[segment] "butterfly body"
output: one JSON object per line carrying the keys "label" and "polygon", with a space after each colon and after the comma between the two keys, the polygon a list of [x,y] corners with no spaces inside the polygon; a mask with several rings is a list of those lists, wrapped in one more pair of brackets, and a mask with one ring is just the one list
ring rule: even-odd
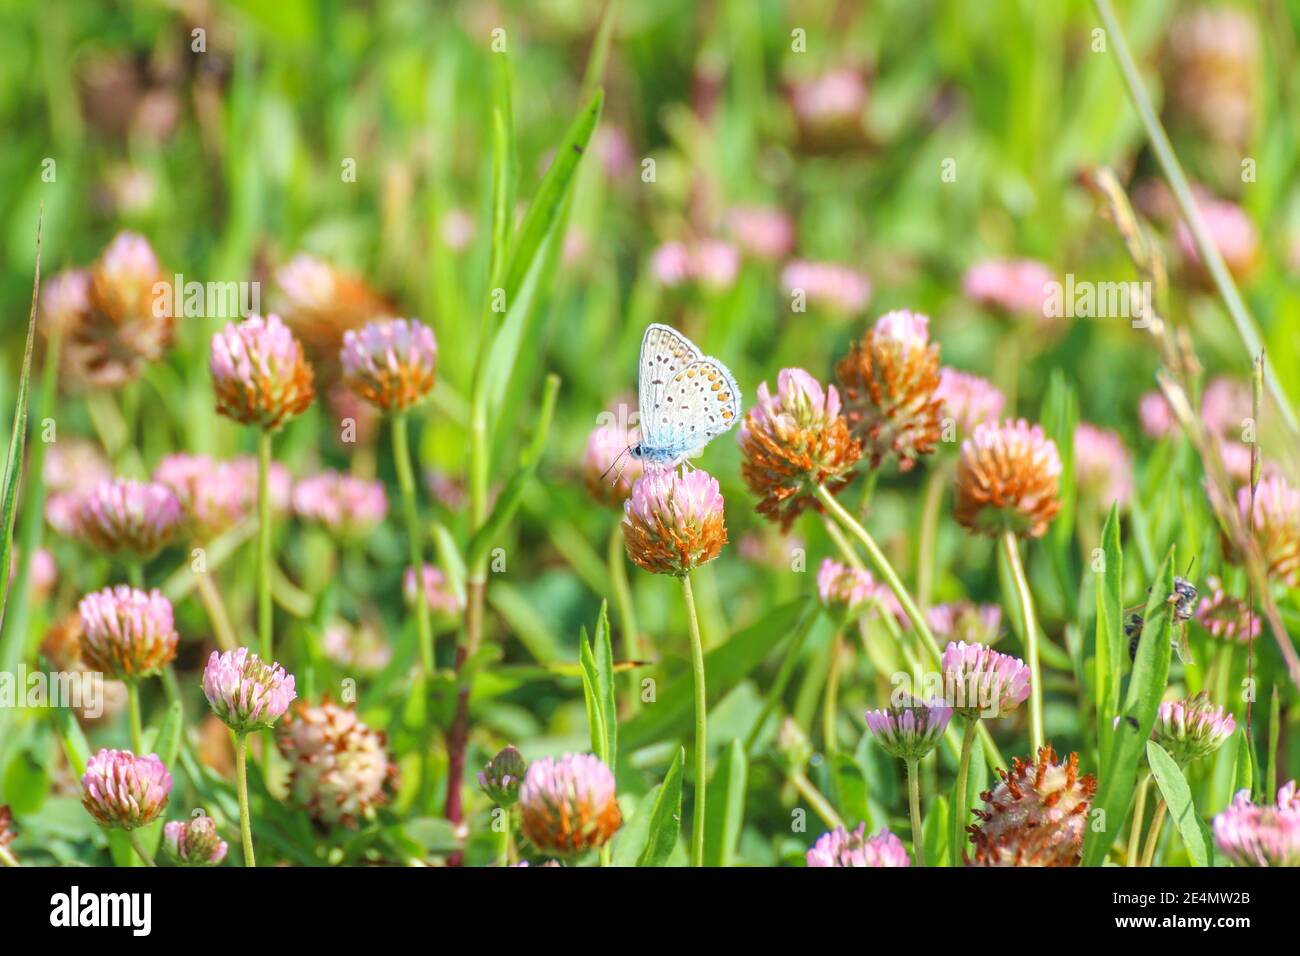
{"label": "butterfly body", "polygon": [[685,336],[665,324],[650,324],[643,337],[640,354],[638,388],[641,441],[629,450],[630,454],[654,469],[670,469],[733,425],[740,416],[740,391],[730,371],[716,359],[706,356]]}

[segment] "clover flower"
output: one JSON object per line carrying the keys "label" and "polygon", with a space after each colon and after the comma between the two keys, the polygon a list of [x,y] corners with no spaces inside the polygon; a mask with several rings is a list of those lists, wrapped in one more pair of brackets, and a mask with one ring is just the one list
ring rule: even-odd
{"label": "clover flower", "polygon": [[1002,612],[1000,606],[993,604],[975,604],[964,600],[934,606],[926,612],[927,622],[936,639],[946,641],[963,641],[969,644],[989,645],[995,642],[1000,635]]}
{"label": "clover flower", "polygon": [[1221,438],[1239,438],[1246,420],[1252,416],[1252,400],[1251,389],[1248,383],[1225,376],[1216,376],[1208,382],[1202,395],[1200,410],[1201,418],[1207,429],[1213,436]]}
{"label": "clover flower", "polygon": [[789,254],[795,242],[794,227],[789,216],[780,209],[760,206],[739,206],[731,209],[726,216],[730,232],[743,253],[756,259],[767,261],[779,261]]}
{"label": "clover flower", "polygon": [[304,344],[326,383],[337,378],[339,353],[346,332],[359,329],[368,322],[394,313],[394,306],[357,276],[339,271],[322,260],[300,253],[277,271],[276,280],[281,293],[280,304],[284,321]]}
{"label": "clover flower", "polygon": [[1161,439],[1175,430],[1178,424],[1169,405],[1162,392],[1152,390],[1143,394],[1139,402],[1138,414],[1143,433],[1153,440]]}
{"label": "clover flower", "polygon": [[159,817],[167,805],[172,785],[172,777],[156,754],[138,756],[129,751],[104,748],[89,758],[80,782],[83,790],[82,804],[97,822],[104,826],[130,830],[145,826]]}
{"label": "clover flower", "polygon": [[123,584],[85,595],[78,604],[81,623],[80,655],[87,667],[117,679],[137,680],[157,673],[175,658],[179,638],[175,629],[172,605],[157,588],[147,592]]}
{"label": "clover flower", "polygon": [[321,635],[321,649],[325,656],[341,667],[352,669],[364,673],[374,673],[383,669],[392,659],[393,649],[381,636],[376,628],[364,623],[354,627],[345,622],[335,621],[325,627]]}
{"label": "clover flower", "polygon": [[[435,565],[426,563],[423,567],[422,578],[425,598],[430,608],[436,613],[447,615],[458,615],[463,609],[462,601],[456,594],[449,580],[442,570]],[[418,594],[414,569],[407,566],[403,579],[403,596],[409,606],[413,606]]]}
{"label": "clover flower", "polygon": [[918,760],[926,755],[937,745],[945,730],[953,713],[952,708],[937,702],[927,702],[916,699],[909,699],[898,705],[866,712],[867,726],[877,741],[886,752],[899,759]]}
{"label": "clover flower", "polygon": [[318,706],[297,705],[277,731],[277,742],[281,753],[291,764],[289,791],[292,801],[307,809],[314,819],[325,825],[341,825],[354,828],[363,820],[373,819],[376,809],[390,801],[398,771],[387,755],[385,735],[361,722],[352,709],[338,706],[327,699]]}
{"label": "clover flower", "polygon": [[1245,599],[1228,594],[1221,580],[1214,575],[1206,578],[1206,594],[1202,596],[1196,612],[1196,620],[1214,637],[1245,644],[1259,636],[1262,626],[1259,616],[1250,614],[1249,607]]}
{"label": "clover flower", "polygon": [[622,819],[616,796],[614,775],[600,759],[591,754],[566,754],[557,760],[549,757],[533,762],[528,768],[519,790],[522,834],[541,852],[565,856],[577,854],[603,846],[621,826]]}
{"label": "clover flower", "polygon": [[0,850],[7,850],[16,837],[16,833],[13,826],[13,820],[11,808],[7,805],[0,805]]}
{"label": "clover flower", "polygon": [[766,383],[759,384],[756,403],[747,413],[737,437],[742,451],[742,476],[751,490],[761,497],[757,512],[780,524],[785,531],[808,506],[820,507],[813,496],[819,484],[835,494],[853,479],[853,467],[863,451],[861,443],[850,436],[848,423],[840,413],[839,395],[833,385],[824,390],[818,381],[802,369],[786,368],[779,373],[777,396],[770,395]]}
{"label": "clover flower", "polygon": [[485,766],[478,776],[479,785],[492,801],[501,807],[510,807],[518,800],[520,785],[527,769],[527,764],[520,752],[513,746],[507,746],[495,755]]}
{"label": "clover flower", "polygon": [[[1241,281],[1249,277],[1259,262],[1259,239],[1254,225],[1245,211],[1235,203],[1209,198],[1198,200],[1198,208],[1211,240],[1218,250],[1234,279]],[[1185,221],[1180,220],[1176,229],[1177,244],[1194,277],[1206,289],[1214,288],[1213,280],[1201,258],[1192,233]]]}
{"label": "clover flower", "polygon": [[958,522],[975,533],[996,536],[1005,531],[1012,531],[1021,537],[1041,537],[1060,508],[1059,483],[1061,464],[1055,443],[1046,437],[1038,425],[1031,426],[1024,419],[1002,423],[982,423],[962,444],[956,479],[955,515]]}
{"label": "clover flower", "polygon": [[1015,757],[1011,771],[998,770],[1002,782],[980,795],[985,807],[972,810],[982,823],[968,827],[975,854],[967,860],[968,865],[992,867],[1007,866],[1031,866],[1054,867],[1077,865],[1080,860],[1088,810],[1098,785],[1092,775],[1078,776],[1078,755],[1072,752],[1065,763],[1059,763],[1051,745],[1039,749],[1037,763],[1027,763]]}
{"label": "clover flower", "polygon": [[603,506],[620,508],[631,493],[632,486],[643,472],[643,462],[626,452],[640,441],[636,428],[620,428],[612,418],[608,422],[598,425],[589,434],[581,466],[584,484],[593,499]]}
{"label": "clover flower", "polygon": [[141,483],[130,479],[119,478],[102,482],[86,493],[79,500],[72,528],[74,535],[94,547],[111,554],[127,554],[140,558],[149,558],[173,539],[184,523],[184,516],[179,501],[171,490],[159,483]]}
{"label": "clover flower", "polygon": [[887,590],[867,570],[850,567],[828,557],[824,559],[819,567],[816,582],[819,598],[826,607],[841,606],[851,611],[882,597]]}
{"label": "clover flower", "polygon": [[1262,479],[1255,490],[1253,522],[1251,518],[1251,489],[1247,487],[1238,488],[1238,506],[1242,520],[1247,528],[1252,528],[1270,574],[1289,588],[1300,587],[1300,490],[1293,488],[1279,475],[1271,475]]}
{"label": "clover flower", "polygon": [[843,827],[838,827],[822,835],[806,853],[807,867],[911,867],[911,861],[902,841],[887,829],[883,829],[876,835],[867,838],[865,832],[866,823],[861,823],[851,833]]}
{"label": "clover flower", "polygon": [[214,713],[238,734],[245,734],[272,726],[287,710],[291,702],[296,698],[295,679],[277,663],[267,663],[247,648],[242,647],[232,651],[212,652],[206,665],[202,680],[204,693]]}
{"label": "clover flower", "polygon": [[163,830],[163,847],[171,860],[181,866],[214,866],[220,864],[227,856],[228,846],[218,835],[215,823],[211,817],[202,815],[187,821],[173,821],[166,824]]}
{"label": "clover flower", "polygon": [[717,557],[727,540],[724,518],[724,504],[717,480],[703,470],[695,469],[682,476],[674,470],[648,471],[634,483],[631,496],[625,501],[622,525],[627,553],[634,563],[649,572],[680,576]]}
{"label": "clover flower", "polygon": [[794,117],[800,146],[811,152],[832,152],[863,146],[867,141],[865,118],[869,90],[865,72],[856,66],[845,66],[794,81],[787,88],[789,104]]}
{"label": "clover flower", "polygon": [[684,241],[672,240],[657,247],[651,256],[651,270],[659,284],[671,288],[691,282],[705,288],[723,289],[733,284],[739,268],[739,253],[731,244],[719,239],[704,238]]}
{"label": "clover flower", "polygon": [[1077,425],[1074,435],[1074,462],[1076,483],[1080,493],[1090,497],[1108,508],[1111,503],[1126,504],[1133,494],[1133,464],[1131,456],[1116,432],[1082,422]]}
{"label": "clover flower", "polygon": [[986,421],[996,420],[1004,408],[1005,398],[1001,391],[986,379],[946,366],[940,369],[939,383],[935,391],[935,397],[941,401],[943,420],[953,420],[957,436],[964,438],[970,435],[976,426]]}
{"label": "clover flower", "polygon": [[361,330],[345,332],[340,353],[344,383],[363,399],[388,412],[402,412],[427,398],[435,384],[438,352],[434,331],[416,319],[395,318],[369,322]]}
{"label": "clover flower", "polygon": [[248,513],[248,497],[241,485],[243,475],[232,463],[214,461],[210,456],[176,453],[163,458],[153,472],[152,480],[170,489],[176,497],[186,517],[190,533],[200,540],[209,539],[230,528]]}
{"label": "clover flower", "polygon": [[1230,805],[1213,819],[1213,834],[1217,848],[1237,866],[1258,867],[1300,867],[1300,795],[1295,781],[1289,781],[1279,789],[1276,804],[1260,806],[1251,802],[1249,788],[1237,792]]}
{"label": "clover flower", "polygon": [[1191,698],[1162,702],[1159,706],[1151,738],[1168,752],[1180,766],[1209,755],[1219,749],[1236,728],[1234,717],[1222,707],[1215,708],[1210,700],[1207,692],[1203,691]]}
{"label": "clover flower", "polygon": [[1188,120],[1214,143],[1230,148],[1234,157],[1249,142],[1255,121],[1256,76],[1260,41],[1255,21],[1245,10],[1228,7],[1194,6],[1183,10],[1170,25],[1165,70],[1168,77],[1171,109]]}
{"label": "clover flower", "polygon": [[298,481],[294,486],[292,496],[294,509],[298,517],[320,523],[328,530],[345,538],[362,536],[372,530],[384,520],[388,509],[388,502],[383,483],[360,478],[333,470],[327,470]]}
{"label": "clover flower", "polygon": [[307,409],[314,397],[313,370],[304,358],[302,346],[277,315],[262,316],[253,314],[238,324],[231,322],[212,337],[209,364],[216,396],[216,411],[241,423],[272,432]]}
{"label": "clover flower", "polygon": [[900,470],[909,471],[919,456],[931,453],[940,436],[941,398],[936,395],[939,383],[939,348],[929,340],[928,317],[903,310],[885,313],[838,364],[836,372],[844,400],[844,412],[852,435],[863,443],[864,456],[875,469],[888,457],[897,457]]}
{"label": "clover flower", "polygon": [[1055,276],[1049,268],[1041,262],[1025,259],[1015,260],[989,259],[977,263],[967,270],[963,279],[963,293],[975,303],[1013,314],[1044,316],[1044,303],[1048,295],[1047,286],[1055,280]]}
{"label": "clover flower", "polygon": [[833,317],[849,318],[862,313],[870,303],[872,292],[872,283],[865,274],[851,267],[837,263],[805,260],[795,260],[784,266],[781,275],[781,287],[789,295],[801,294],[809,304],[824,310]]}
{"label": "clover flower", "polygon": [[1030,691],[1031,671],[1020,659],[994,651],[986,645],[954,642],[947,645],[941,659],[944,681],[945,694],[956,710],[968,716],[1005,716],[1014,710],[1029,697]]}

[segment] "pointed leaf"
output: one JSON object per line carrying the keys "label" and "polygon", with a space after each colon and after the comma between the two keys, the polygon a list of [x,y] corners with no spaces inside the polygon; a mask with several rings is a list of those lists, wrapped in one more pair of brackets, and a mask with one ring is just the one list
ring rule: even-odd
{"label": "pointed leaf", "polygon": [[1148,740],[1146,750],[1149,764],[1171,817],[1195,866],[1212,866],[1212,851],[1205,825],[1196,812],[1188,785],[1182,772],[1171,756],[1157,742]]}
{"label": "pointed leaf", "polygon": [[685,749],[680,747],[666,775],[652,808],[646,844],[636,862],[638,867],[656,867],[664,865],[676,847],[680,829],[682,806],[682,786]]}

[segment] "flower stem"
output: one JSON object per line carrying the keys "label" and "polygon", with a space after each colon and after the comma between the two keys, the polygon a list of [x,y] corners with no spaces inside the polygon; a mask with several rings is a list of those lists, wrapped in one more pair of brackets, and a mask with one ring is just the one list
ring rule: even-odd
{"label": "flower stem", "polygon": [[691,866],[700,867],[704,866],[705,818],[707,771],[707,702],[703,646],[690,576],[688,572],[680,578],[688,617],[691,648],[694,690],[695,728],[694,746],[695,750],[695,782],[693,824],[691,840]]}
{"label": "flower stem", "polygon": [[212,626],[215,638],[223,651],[232,651],[238,648],[238,641],[218,590],[213,582],[209,571],[194,572],[195,587],[201,602]]}
{"label": "flower stem", "polygon": [[236,778],[240,820],[241,837],[245,867],[256,867],[251,831],[246,764],[247,734],[236,734]]}
{"label": "flower stem", "polygon": [[132,749],[137,756],[142,756],[143,746],[143,734],[138,681],[130,679],[127,683],[128,709]]}
{"label": "flower stem", "polygon": [[937,664],[941,658],[941,652],[924,616],[900,579],[897,573],[868,531],[850,514],[823,485],[817,485],[816,490],[817,497],[842,526],[862,544],[875,571],[886,582],[901,604],[905,613]]}
{"label": "flower stem", "polygon": [[419,518],[415,487],[408,444],[407,413],[403,411],[394,415],[392,424],[393,434],[393,449],[396,471],[402,496],[408,537],[409,558],[416,580],[416,595],[415,606],[422,667],[426,675],[432,675],[434,668],[433,642],[427,597],[424,586],[422,536]]}
{"label": "flower stem", "polygon": [[1151,868],[1160,837],[1167,811],[1167,803],[1161,798],[1157,803],[1153,816],[1142,858],[1141,867],[1146,868]]}
{"label": "flower stem", "polygon": [[953,822],[950,827],[949,863],[953,866],[959,866],[961,862],[962,837],[965,831],[971,808],[967,804],[966,796],[968,787],[969,769],[972,747],[980,725],[979,716],[971,716],[967,718],[959,760],[955,792],[958,803],[954,804],[950,810]]}
{"label": "flower stem", "polygon": [[919,531],[919,542],[917,554],[917,601],[921,608],[929,608],[933,588],[938,527],[948,470],[946,461],[938,461],[933,466],[927,482]]}
{"label": "flower stem", "polygon": [[832,829],[845,827],[845,823],[822,793],[811,783],[802,771],[792,773],[790,780],[796,789],[828,827]]}
{"label": "flower stem", "polygon": [[[636,660],[640,653],[640,640],[627,570],[621,521],[614,525],[609,541],[607,552],[608,572],[623,635],[623,651],[628,660]],[[637,679],[635,671],[628,671],[628,707],[634,710],[640,698],[637,689]]]}
{"label": "flower stem", "polygon": [[258,448],[258,500],[257,571],[258,625],[260,656],[268,664],[273,661],[272,613],[271,592],[271,504],[269,490],[269,475],[272,453],[272,437],[269,431],[263,430],[259,433]]}
{"label": "flower stem", "polygon": [[156,864],[152,856],[146,851],[141,842],[138,828],[126,831],[128,841],[136,853],[147,867],[155,867]]}
{"label": "flower stem", "polygon": [[1045,743],[1042,694],[1040,672],[1037,625],[1032,597],[1020,557],[1016,536],[1012,531],[1006,531],[1001,537],[1000,541],[1010,568],[1019,600],[1025,633],[1026,656],[1031,675],[1030,718],[1031,722],[1031,743],[1035,754]]}
{"label": "flower stem", "polygon": [[827,677],[827,682],[823,698],[823,745],[828,756],[834,756],[838,751],[836,725],[838,713],[838,689],[841,663],[844,652],[842,632],[837,629],[833,642]]}
{"label": "flower stem", "polygon": [[919,867],[925,866],[925,858],[923,844],[923,829],[921,821],[920,802],[919,762],[914,758],[905,760],[908,781],[909,803],[912,831],[912,837],[914,856],[914,864]]}
{"label": "flower stem", "polygon": [[1139,861],[1140,839],[1142,826],[1149,789],[1152,779],[1152,774],[1148,771],[1144,776],[1138,787],[1136,796],[1130,833],[1126,849],[1126,867],[1136,867]]}

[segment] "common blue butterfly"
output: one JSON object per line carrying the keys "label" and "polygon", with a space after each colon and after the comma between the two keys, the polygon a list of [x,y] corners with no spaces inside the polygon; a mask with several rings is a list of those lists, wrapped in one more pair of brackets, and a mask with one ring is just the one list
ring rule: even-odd
{"label": "common blue butterfly", "polygon": [[670,468],[733,426],[740,416],[740,390],[728,369],[715,358],[705,356],[689,339],[669,326],[651,323],[646,329],[640,349],[638,389],[641,441],[628,451],[651,467]]}

